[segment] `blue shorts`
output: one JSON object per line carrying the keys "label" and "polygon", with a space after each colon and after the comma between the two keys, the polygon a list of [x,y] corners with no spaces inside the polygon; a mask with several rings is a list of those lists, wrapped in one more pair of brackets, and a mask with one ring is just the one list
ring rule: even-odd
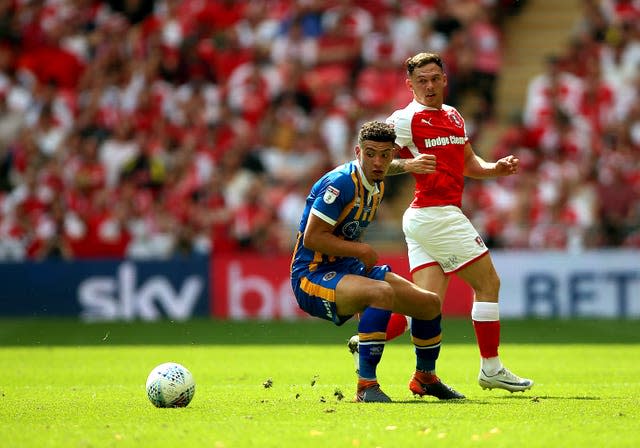
{"label": "blue shorts", "polygon": [[299,307],[310,315],[331,321],[338,326],[344,324],[353,315],[341,316],[337,314],[335,300],[336,288],[340,280],[347,274],[358,275],[377,280],[384,280],[386,273],[392,271],[388,265],[374,266],[369,272],[365,272],[364,264],[354,257],[337,262],[320,265],[315,271],[294,271],[291,278],[292,287]]}

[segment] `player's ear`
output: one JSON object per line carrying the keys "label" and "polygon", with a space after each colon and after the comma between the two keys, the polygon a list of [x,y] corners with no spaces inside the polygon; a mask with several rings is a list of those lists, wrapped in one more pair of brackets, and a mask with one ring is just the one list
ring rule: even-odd
{"label": "player's ear", "polygon": [[446,86],[448,85],[448,80],[447,75],[443,73],[443,85]]}
{"label": "player's ear", "polygon": [[408,89],[412,92],[413,92],[413,90],[412,83],[410,78],[406,78],[405,80],[405,84]]}
{"label": "player's ear", "polygon": [[359,146],[360,145],[356,145],[354,149],[355,154],[357,159],[360,159],[361,150]]}

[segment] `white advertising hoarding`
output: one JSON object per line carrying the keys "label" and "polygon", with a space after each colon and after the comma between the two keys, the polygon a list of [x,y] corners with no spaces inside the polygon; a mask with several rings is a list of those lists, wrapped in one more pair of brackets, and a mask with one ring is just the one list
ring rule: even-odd
{"label": "white advertising hoarding", "polygon": [[500,317],[585,317],[640,318],[640,251],[630,250],[591,251],[573,254],[565,252],[503,251],[495,250],[491,252],[494,263],[501,278],[500,309]]}

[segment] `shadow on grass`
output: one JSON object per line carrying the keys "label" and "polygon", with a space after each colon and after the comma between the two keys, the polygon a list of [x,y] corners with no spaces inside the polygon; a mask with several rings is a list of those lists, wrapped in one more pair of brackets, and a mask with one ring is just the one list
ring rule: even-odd
{"label": "shadow on grass", "polygon": [[[104,322],[88,323],[73,319],[57,319],[47,318],[19,319],[1,318],[0,323],[0,346],[13,346],[142,345],[310,345],[330,344],[345,345],[350,337],[357,332],[357,323],[354,319],[339,327],[319,319],[296,321],[245,321],[237,322],[209,319],[195,319],[183,322],[164,320],[153,322]],[[560,343],[595,344],[640,344],[640,334],[637,330],[638,320],[505,320],[501,322],[503,343],[514,344],[556,344]],[[471,319],[455,318],[445,318],[443,322],[443,337],[447,344],[476,344]],[[397,343],[409,343],[408,331]]]}
{"label": "shadow on grass", "polygon": [[534,403],[540,402],[546,400],[567,400],[565,401],[581,400],[596,401],[601,399],[600,397],[590,396],[576,396],[572,397],[554,396],[546,396],[508,395],[510,396],[496,397],[492,397],[489,399],[469,399],[469,398],[462,400],[421,400],[417,399],[395,400],[389,405],[398,404],[427,405],[432,406],[457,406],[480,405],[496,405],[497,400],[504,401],[510,401],[514,400],[525,401],[530,401]]}
{"label": "shadow on grass", "polygon": [[519,396],[511,395],[513,396],[495,397],[499,399],[510,400],[525,400],[527,399],[531,401],[537,402],[545,400],[577,400],[594,401],[601,400],[601,397],[593,396],[575,396],[571,397],[565,396],[525,396]]}
{"label": "shadow on grass", "polygon": [[432,400],[408,399],[406,400],[394,400],[392,404],[405,404],[437,406],[447,405],[448,406],[461,406],[473,404],[489,404],[483,400],[463,399],[465,400]]}

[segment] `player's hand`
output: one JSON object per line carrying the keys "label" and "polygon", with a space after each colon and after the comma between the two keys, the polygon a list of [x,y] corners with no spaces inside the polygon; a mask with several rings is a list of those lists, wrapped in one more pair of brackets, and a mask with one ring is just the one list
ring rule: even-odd
{"label": "player's hand", "polygon": [[371,270],[376,264],[378,260],[378,254],[370,245],[366,243],[362,243],[362,250],[360,255],[358,258],[365,266],[367,272]]}
{"label": "player's hand", "polygon": [[411,173],[422,174],[430,174],[436,172],[436,156],[433,154],[420,154],[412,159],[406,159],[405,166],[406,171]]}
{"label": "player's hand", "polygon": [[505,176],[517,173],[519,169],[520,162],[518,158],[512,155],[510,155],[505,157],[498,160],[495,164],[495,169],[496,175],[501,176]]}

